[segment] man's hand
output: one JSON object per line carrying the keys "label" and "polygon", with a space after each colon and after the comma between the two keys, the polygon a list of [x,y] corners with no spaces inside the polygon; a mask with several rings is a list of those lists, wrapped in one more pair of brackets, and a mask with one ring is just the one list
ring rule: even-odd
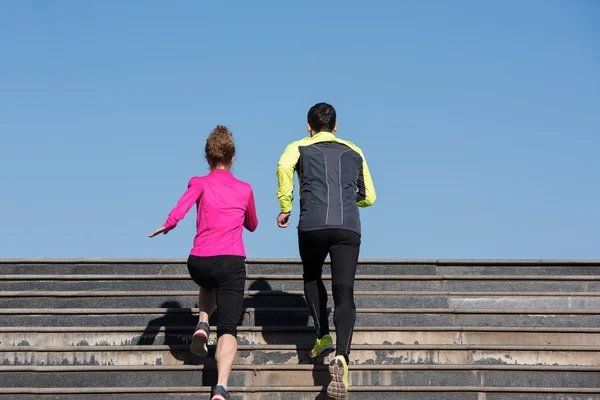
{"label": "man's hand", "polygon": [[290,223],[289,218],[291,213],[285,213],[281,212],[277,217],[277,221],[278,227],[282,228],[286,228],[288,227]]}
{"label": "man's hand", "polygon": [[152,238],[162,233],[167,235],[168,231],[165,227],[166,226],[163,226],[161,227],[151,234],[150,233],[149,238]]}

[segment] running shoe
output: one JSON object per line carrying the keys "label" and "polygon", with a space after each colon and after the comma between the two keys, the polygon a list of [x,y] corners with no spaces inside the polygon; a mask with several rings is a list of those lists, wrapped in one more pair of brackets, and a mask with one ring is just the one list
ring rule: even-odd
{"label": "running shoe", "polygon": [[335,351],[335,347],[331,335],[327,334],[322,337],[323,338],[317,340],[311,352],[311,357],[313,358],[320,357],[324,357]]}
{"label": "running shoe", "polygon": [[212,395],[211,400],[230,400],[230,397],[228,391],[226,390],[221,386],[215,386],[213,390],[213,394]]}
{"label": "running shoe", "polygon": [[348,366],[344,357],[340,355],[335,357],[330,363],[329,370],[331,377],[331,381],[327,389],[328,398],[335,400],[346,400],[347,396],[349,383],[348,382]]}
{"label": "running shoe", "polygon": [[208,348],[207,344],[210,333],[210,329],[208,324],[203,322],[199,322],[194,333],[190,347],[190,351],[194,354],[200,356],[204,356],[208,355]]}

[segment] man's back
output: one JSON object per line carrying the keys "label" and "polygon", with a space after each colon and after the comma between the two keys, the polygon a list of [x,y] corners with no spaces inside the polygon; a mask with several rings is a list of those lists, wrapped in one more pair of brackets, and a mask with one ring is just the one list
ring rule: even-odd
{"label": "man's back", "polygon": [[291,210],[293,197],[293,175],[295,170],[298,174],[300,185],[300,222],[298,228],[301,232],[324,229],[347,229],[361,234],[361,227],[358,207],[367,207],[375,202],[376,197],[369,171],[362,151],[352,143],[339,139],[330,132],[320,132],[315,135],[290,144],[286,149],[280,160],[278,167],[279,190],[278,195],[282,211]]}
{"label": "man's back", "polygon": [[[300,222],[298,227],[299,231],[307,231],[325,229],[345,229],[360,233],[361,228],[358,204],[367,200],[367,186],[372,186],[367,168],[366,175],[364,166],[365,162],[360,150],[352,143],[338,139],[332,133],[322,132],[312,137],[303,139],[290,145],[286,151],[289,156],[288,165],[295,161],[294,168],[298,174],[300,185]],[[369,199],[365,202],[372,204],[374,200],[374,191],[369,190]]]}

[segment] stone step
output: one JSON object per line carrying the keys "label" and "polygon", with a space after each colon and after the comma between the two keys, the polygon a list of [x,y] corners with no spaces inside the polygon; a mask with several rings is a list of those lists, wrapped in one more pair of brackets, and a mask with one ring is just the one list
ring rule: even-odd
{"label": "stone step", "polygon": [[[362,308],[443,308],[466,309],[496,309],[511,308],[544,310],[545,309],[596,309],[600,311],[600,293],[545,293],[509,294],[505,292],[479,292],[473,293],[451,292],[411,292],[355,291],[355,306]],[[198,290],[194,291],[166,291],[160,292],[148,291],[144,292],[130,291],[71,291],[67,292],[39,291],[0,292],[0,308],[14,308],[18,307],[42,309],[49,308],[157,308],[175,302],[184,308],[196,307],[198,303]],[[245,293],[244,307],[306,307],[303,292],[297,291],[286,292],[276,291],[250,291]]]}
{"label": "stone step", "polygon": [[[356,327],[353,336],[353,344],[381,344],[472,345],[491,344],[504,345],[577,345],[600,346],[600,328],[524,328],[448,327],[412,328],[400,327]],[[0,346],[119,346],[142,345],[182,345],[189,344],[196,325],[184,326],[157,326],[142,327],[78,327],[60,328],[43,327],[21,328],[0,328]],[[238,328],[238,342],[243,345],[254,344],[262,345],[271,344],[295,344],[305,346],[313,346],[315,339],[314,327],[261,327],[243,326]],[[210,337],[210,343],[214,344],[217,336],[213,333]],[[335,329],[332,329],[332,335],[335,341]]]}
{"label": "stone step", "polygon": [[[355,290],[362,291],[437,291],[460,292],[507,292],[511,293],[530,292],[600,292],[600,276],[538,276],[534,278],[530,276],[489,276],[483,275],[461,276],[413,275],[356,275]],[[156,292],[167,291],[189,291],[198,290],[198,286],[186,275],[0,275],[0,291],[152,291]],[[249,275],[246,284],[246,290],[263,291],[273,290],[280,291],[303,291],[303,283],[301,275]],[[326,289],[331,290],[331,275],[323,275]]]}
{"label": "stone step", "polygon": [[[600,261],[546,260],[360,260],[357,274],[449,275],[599,275]],[[0,273],[5,274],[148,274],[154,275],[167,274],[188,274],[185,260],[38,260],[33,260],[0,260]],[[303,269],[299,260],[247,260],[248,274],[301,274]],[[329,273],[330,269],[326,263],[324,273]]]}
{"label": "stone step", "polygon": [[[600,367],[536,367],[505,366],[442,366],[404,365],[352,365],[349,369],[349,382],[352,387],[369,386],[403,386],[408,387],[439,386],[456,386],[475,387],[484,385],[493,387],[600,388]],[[97,367],[82,366],[70,367],[0,367],[0,386],[5,387],[31,387],[100,388],[109,386],[122,388],[135,387],[161,387],[173,385],[181,387],[192,386],[212,386],[216,384],[217,372],[214,364],[210,365],[173,367],[167,366],[120,367],[119,366]],[[284,386],[291,384],[302,387],[326,386],[331,379],[326,365],[264,365],[260,366],[234,365],[228,385],[245,387]]]}
{"label": "stone step", "polygon": [[[356,284],[358,317],[351,360],[351,399],[454,400],[600,400],[600,261],[486,260],[451,260],[377,261],[367,260],[360,262]],[[184,260],[0,260],[0,365],[1,399],[117,399],[126,400],[207,399],[207,386],[215,382],[214,358],[195,358],[186,347],[197,319],[196,299],[197,287],[189,278]],[[298,260],[248,260],[247,296],[240,334],[240,349],[231,379],[233,400],[327,399],[322,388],[329,381],[325,365],[312,365],[308,353],[315,338],[303,297],[302,267]],[[331,289],[329,265],[324,266],[326,288]]]}
{"label": "stone step", "polygon": [[[600,366],[599,347],[589,346],[510,346],[488,345],[354,345],[350,355],[350,364],[427,364],[467,364],[555,365]],[[213,357],[198,357],[190,353],[186,345],[171,345],[165,346],[153,345],[151,346],[90,346],[62,347],[58,346],[44,347],[0,347],[0,365],[159,365],[204,364]],[[309,353],[312,346],[290,345],[241,345],[237,354],[235,363],[244,365],[297,364],[312,364]]]}
{"label": "stone step", "polygon": [[[517,400],[600,400],[600,390],[596,388],[520,387],[501,387],[479,386],[466,387],[452,386],[434,386],[428,385],[423,387],[383,386],[354,386],[349,388],[349,397],[353,400]],[[206,399],[210,391],[209,387],[195,386],[197,387],[141,387],[119,388],[108,387],[100,388],[4,388],[0,399],[38,400],[43,399],[64,400],[112,400],[116,399],[131,400],[155,400]],[[232,400],[327,400],[323,387],[301,387],[291,386],[277,387],[230,387],[232,394]]]}
{"label": "stone step", "polygon": [[[523,327],[588,327],[592,328],[600,326],[600,309],[547,309],[543,310],[527,309],[464,309],[442,308],[358,308],[356,325],[360,327],[373,326],[500,326]],[[167,308],[92,308],[88,309],[82,308],[71,309],[61,308],[37,309],[16,308],[10,309],[0,309],[0,326],[10,327],[39,326],[77,327],[86,326],[189,326],[197,324],[197,308],[180,308],[178,303],[172,301]],[[247,326],[309,326],[308,310],[304,307],[298,308],[276,308],[258,307],[245,309],[241,324]],[[330,326],[333,326],[333,317],[330,312]]]}

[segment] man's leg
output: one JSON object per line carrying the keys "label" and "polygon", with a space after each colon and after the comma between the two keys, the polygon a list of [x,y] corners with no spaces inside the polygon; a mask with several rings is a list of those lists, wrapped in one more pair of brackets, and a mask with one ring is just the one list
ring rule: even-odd
{"label": "man's leg", "polygon": [[360,235],[354,232],[346,230],[337,230],[332,233],[332,243],[330,250],[332,265],[332,287],[335,306],[334,321],[336,328],[336,357],[330,362],[329,369],[331,381],[327,389],[328,398],[336,400],[346,400],[349,386],[348,369],[350,348],[356,316],[356,312],[354,300],[354,280],[357,266],[360,244]]}
{"label": "man's leg", "polygon": [[327,292],[322,280],[322,271],[323,265],[328,253],[328,243],[322,231],[312,231],[310,232],[299,232],[299,248],[303,266],[304,291],[307,304],[314,321],[317,333],[317,338],[320,339],[324,336],[329,334],[329,327],[327,311]]}
{"label": "man's leg", "polygon": [[354,300],[354,283],[359,255],[361,239],[359,234],[348,230],[337,230],[330,248],[332,275],[332,288],[335,307],[334,314],[334,321],[336,328],[336,356],[343,356],[348,361],[356,317],[356,310]]}

